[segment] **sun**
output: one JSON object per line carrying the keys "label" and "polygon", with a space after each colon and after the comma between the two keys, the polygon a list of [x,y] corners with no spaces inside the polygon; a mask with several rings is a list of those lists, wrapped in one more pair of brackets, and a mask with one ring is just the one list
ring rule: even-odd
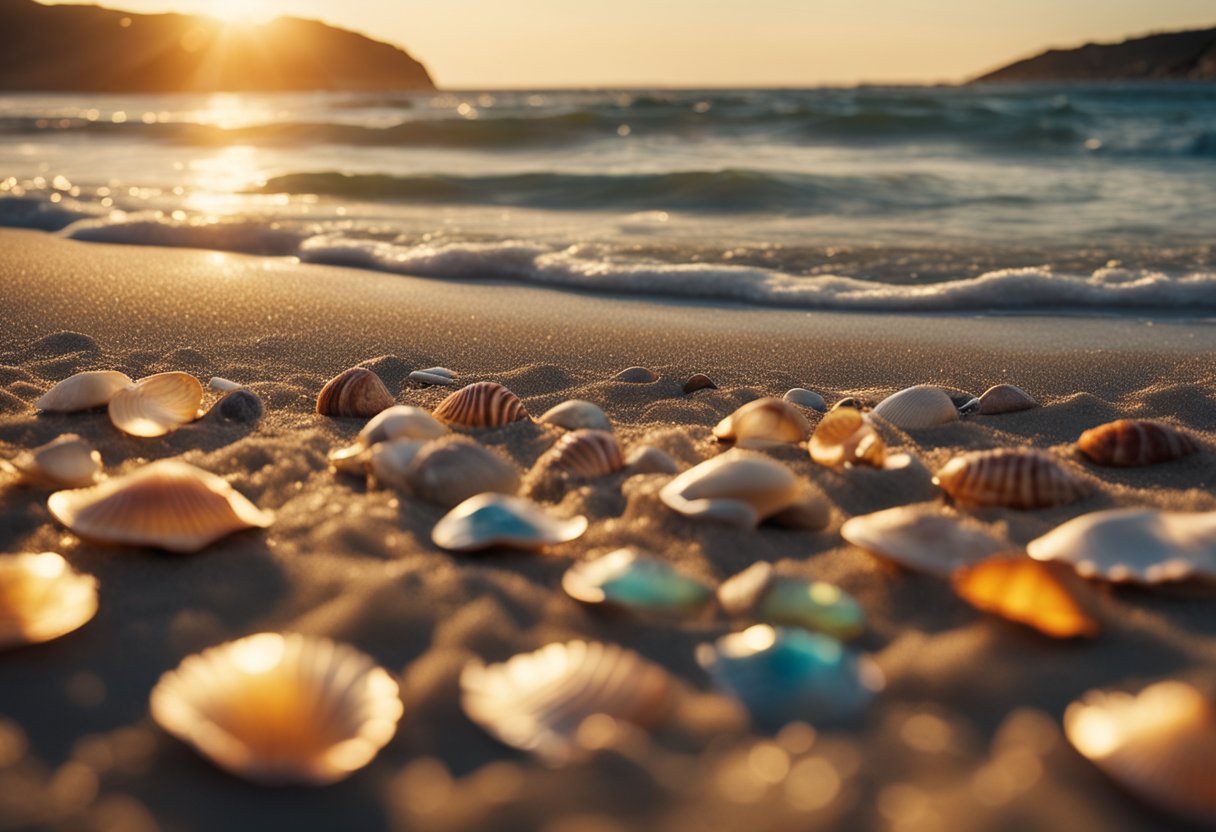
{"label": "sun", "polygon": [[231,24],[248,25],[255,25],[265,22],[268,18],[267,10],[256,0],[211,0],[207,4],[207,14]]}

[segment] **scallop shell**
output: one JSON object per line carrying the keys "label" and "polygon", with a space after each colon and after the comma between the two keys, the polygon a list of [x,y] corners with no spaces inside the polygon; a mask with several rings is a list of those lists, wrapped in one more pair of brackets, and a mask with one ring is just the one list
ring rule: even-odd
{"label": "scallop shell", "polygon": [[805,441],[810,434],[812,428],[804,415],[795,407],[789,403],[773,397],[765,397],[744,405],[722,420],[713,430],[714,435],[720,442],[733,442],[741,447],[763,446],[773,443],[797,443]]}
{"label": "scallop shell", "polygon": [[920,429],[934,427],[958,420],[957,408],[947,393],[936,387],[925,385],[917,385],[900,391],[888,397],[875,406],[873,413],[902,429]]}
{"label": "scallop shell", "polygon": [[363,367],[352,367],[328,381],[319,394],[316,403],[316,412],[321,415],[336,417],[372,417],[395,404],[393,396],[378,376],[372,371]]}
{"label": "scallop shell", "polygon": [[644,367],[634,366],[625,369],[612,376],[614,380],[630,383],[650,383],[655,381],[659,378],[654,372]]}
{"label": "scallop shell", "polygon": [[468,663],[461,675],[462,706],[468,717],[505,744],[536,754],[549,765],[561,765],[585,756],[589,751],[579,743],[579,728],[587,718],[601,714],[645,729],[656,725],[671,710],[676,687],[666,670],[617,645],[575,640],[567,643],[552,643],[532,653],[519,654],[500,664],[486,665],[479,661]]}
{"label": "scallop shell", "polygon": [[827,407],[826,402],[821,395],[805,388],[792,388],[784,394],[784,400],[800,406],[813,409],[821,413],[827,412]]}
{"label": "scallop shell", "polygon": [[831,467],[837,467],[849,464],[863,464],[882,468],[886,458],[885,444],[864,415],[857,409],[837,404],[818,424],[808,444],[809,453],[814,462]]}
{"label": "scallop shell", "polygon": [[49,552],[0,556],[0,649],[52,640],[75,630],[87,623],[95,614],[98,606],[97,579],[75,572],[59,554]]}
{"label": "scallop shell", "polygon": [[1201,451],[1201,445],[1189,435],[1165,423],[1148,420],[1134,420],[1124,419],[1102,425],[1083,432],[1077,442],[1078,450],[1098,465],[1126,467],[1151,465],[1180,458]]}
{"label": "scallop shell", "polygon": [[1149,584],[1198,576],[1216,578],[1216,512],[1176,512],[1133,508],[1102,511],[1077,517],[1029,543],[1026,551],[1036,560],[1068,562],[1084,577],[1099,577],[1112,582],[1131,582]]}
{"label": "scallop shell", "polygon": [[515,394],[500,384],[493,382],[477,382],[451,394],[433,411],[434,417],[446,424],[469,428],[497,428],[516,421],[527,421],[529,417],[523,404]]}
{"label": "scallop shell", "polygon": [[671,509],[692,519],[705,519],[743,527],[755,527],[764,519],[793,505],[803,494],[797,477],[789,468],[767,457],[732,450],[696,466],[675,477],[659,491],[660,499]]}
{"label": "scallop shell", "polygon": [[425,369],[411,372],[408,377],[410,380],[424,384],[440,386],[451,386],[455,384],[455,375],[451,370],[441,367],[433,367]]}
{"label": "scallop shell", "polygon": [[1020,555],[1006,555],[993,557],[956,571],[952,577],[953,588],[965,600],[979,609],[1034,628],[1047,635],[1057,638],[1095,637],[1099,630],[1098,622],[1087,613],[1074,593],[1052,566]]}
{"label": "scallop shell", "polygon": [[398,405],[386,409],[374,416],[359,432],[355,440],[351,445],[333,452],[329,456],[329,461],[338,470],[348,473],[361,473],[368,459],[367,451],[378,443],[399,439],[429,440],[443,436],[449,431],[425,410],[415,407]]}
{"label": "scallop shell", "polygon": [[933,481],[961,505],[972,507],[1000,506],[1021,509],[1031,509],[1065,505],[1084,498],[1092,492],[1091,486],[1049,455],[1035,449],[1015,448],[970,452],[954,457],[934,477]]}
{"label": "scallop shell", "polygon": [[620,446],[614,434],[603,431],[580,429],[564,435],[537,462],[538,469],[558,472],[565,476],[578,479],[594,479],[614,473],[624,467],[624,461]]}
{"label": "scallop shell", "polygon": [[56,492],[49,497],[48,506],[53,516],[80,537],[107,543],[154,547],[176,552],[194,552],[231,533],[248,528],[269,526],[273,519],[272,512],[259,510],[222,478],[177,460],[163,460],[145,466],[128,475],[107,480],[93,488]]}
{"label": "scallop shell", "polygon": [[603,410],[592,402],[574,399],[563,402],[545,412],[538,421],[570,430],[587,429],[612,432],[613,426]]}
{"label": "scallop shell", "polygon": [[496,547],[509,547],[523,549],[539,549],[547,545],[568,542],[581,536],[588,526],[587,518],[579,516],[564,520],[552,516],[536,503],[520,497],[489,493],[485,493],[469,498],[454,508],[435,525],[432,532],[432,541],[441,548],[453,551],[475,551]]}
{"label": "scallop shell", "polygon": [[1063,720],[1065,733],[1073,747],[1119,785],[1141,799],[1206,828],[1216,826],[1216,791],[1212,783],[1212,766],[1216,756],[1216,702],[1190,684],[1172,679],[1147,686],[1137,695],[1120,692],[1091,691],[1066,709]]}
{"label": "scallop shell", "polygon": [[683,391],[686,395],[704,389],[718,389],[716,384],[710,379],[708,375],[702,373],[698,373],[691,376],[683,385]]}
{"label": "scallop shell", "polygon": [[451,436],[425,443],[417,453],[404,471],[404,479],[412,493],[425,500],[449,508],[453,507],[476,495],[488,492],[511,495],[519,491],[520,477],[515,465],[491,451],[463,437]]}
{"label": "scallop shell", "polygon": [[678,572],[665,562],[632,547],[625,547],[593,560],[575,564],[563,575],[562,586],[571,597],[588,604],[604,604],[642,612],[675,615],[693,612],[704,607],[713,596],[713,590],[703,582]]}
{"label": "scallop shell", "polygon": [[722,609],[730,616],[749,617],[759,622],[796,626],[827,633],[837,638],[846,639],[859,635],[865,628],[864,611],[854,598],[832,584],[777,574],[770,563],[758,562],[724,582],[716,593]]}
{"label": "scallop shell", "polygon": [[166,372],[144,378],[117,392],[110,400],[108,410],[111,421],[118,429],[130,435],[141,437],[158,437],[173,431],[197,418],[203,395],[202,383],[188,373]]}
{"label": "scallop shell", "polygon": [[658,448],[651,446],[636,446],[625,458],[625,465],[630,475],[647,474],[675,474],[679,472],[679,465],[670,455]]}
{"label": "scallop shell", "polygon": [[959,568],[970,565],[1011,548],[1009,543],[996,537],[975,523],[943,514],[934,506],[901,506],[852,518],[843,524],[839,533],[845,540],[873,554],[909,569],[947,576]]}
{"label": "scallop shell", "polygon": [[220,767],[236,775],[264,785],[324,785],[339,781],[368,764],[394,735],[403,710],[396,681],[371,658],[352,647],[321,638],[297,634],[259,633],[188,656],[176,669],[163,675],[151,693],[150,706],[153,719],[166,731],[189,744]]}
{"label": "scallop shell", "polygon": [[103,466],[100,454],[76,434],[65,434],[48,443],[33,450],[21,454],[12,461],[12,466],[24,480],[33,484],[61,488],[80,488],[95,484],[100,478]]}
{"label": "scallop shell", "polygon": [[35,408],[45,412],[74,412],[107,406],[115,394],[133,384],[132,379],[123,373],[114,371],[89,371],[76,374],[58,383],[35,402]]}
{"label": "scallop shell", "polygon": [[1020,411],[1037,407],[1038,403],[1030,394],[1018,387],[1008,384],[999,384],[988,388],[978,399],[979,414],[990,415]]}
{"label": "scallop shell", "polygon": [[848,719],[860,713],[884,684],[881,671],[868,657],[855,653],[833,637],[798,629],[776,628],[759,623],[742,632],[725,635],[712,644],[702,644],[697,649],[697,659],[718,686],[742,701],[756,723],[765,728],[776,729],[792,721],[803,721],[816,725]]}

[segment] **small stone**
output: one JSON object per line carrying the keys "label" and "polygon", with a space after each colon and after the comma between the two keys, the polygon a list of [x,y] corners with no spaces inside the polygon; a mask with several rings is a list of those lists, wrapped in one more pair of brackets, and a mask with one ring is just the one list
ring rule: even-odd
{"label": "small stone", "polygon": [[258,396],[245,388],[240,388],[229,393],[217,404],[216,408],[220,417],[226,421],[249,423],[258,421],[263,413],[263,405]]}
{"label": "small stone", "polygon": [[456,382],[454,372],[446,368],[440,367],[427,368],[409,373],[409,380],[426,385],[449,386],[454,386]]}
{"label": "small stone", "polygon": [[792,388],[785,393],[783,398],[788,401],[797,405],[813,409],[821,413],[826,412],[827,408],[826,402],[822,396],[815,392],[804,388]]}

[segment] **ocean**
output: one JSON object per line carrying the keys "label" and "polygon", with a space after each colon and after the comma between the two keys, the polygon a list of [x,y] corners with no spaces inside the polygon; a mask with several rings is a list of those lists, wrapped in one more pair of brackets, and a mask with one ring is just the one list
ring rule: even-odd
{"label": "ocean", "polygon": [[0,226],[42,229],[75,240],[207,248],[455,280],[512,280],[583,290],[815,309],[1027,311],[1096,314],[1142,310],[1205,314],[1216,309],[1216,84],[1143,84],[832,88],[787,90],[638,90],[155,96],[0,95]]}

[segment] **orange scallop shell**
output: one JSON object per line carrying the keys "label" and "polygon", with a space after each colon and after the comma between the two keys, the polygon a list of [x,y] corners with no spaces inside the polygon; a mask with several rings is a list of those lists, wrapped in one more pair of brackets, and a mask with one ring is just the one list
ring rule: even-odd
{"label": "orange scallop shell", "polygon": [[1047,635],[1058,638],[1098,635],[1099,625],[1084,609],[1058,572],[1049,565],[1021,555],[998,555],[973,565],[960,568],[951,576],[954,589],[962,598],[977,608],[1032,627]]}
{"label": "orange scallop shell", "polygon": [[1090,486],[1049,455],[1036,450],[1024,449],[999,449],[966,453],[952,458],[937,474],[933,481],[953,497],[958,504],[975,507],[995,506],[1028,509],[1065,505],[1087,496],[1091,490]]}
{"label": "orange scallop shell", "polygon": [[1086,431],[1082,434],[1077,443],[1077,449],[1096,464],[1110,466],[1142,466],[1177,459],[1197,452],[1202,448],[1194,438],[1165,423],[1148,420],[1136,420],[1124,419],[1102,425]]}
{"label": "orange scallop shell", "polygon": [[433,412],[434,417],[446,424],[469,428],[496,428],[510,423],[529,419],[529,414],[521,401],[514,393],[502,385],[494,382],[479,382],[469,385],[449,395]]}
{"label": "orange scallop shell", "polygon": [[316,402],[316,413],[328,416],[369,418],[394,405],[393,397],[379,377],[369,369],[361,367],[352,367],[330,380],[321,391]]}

